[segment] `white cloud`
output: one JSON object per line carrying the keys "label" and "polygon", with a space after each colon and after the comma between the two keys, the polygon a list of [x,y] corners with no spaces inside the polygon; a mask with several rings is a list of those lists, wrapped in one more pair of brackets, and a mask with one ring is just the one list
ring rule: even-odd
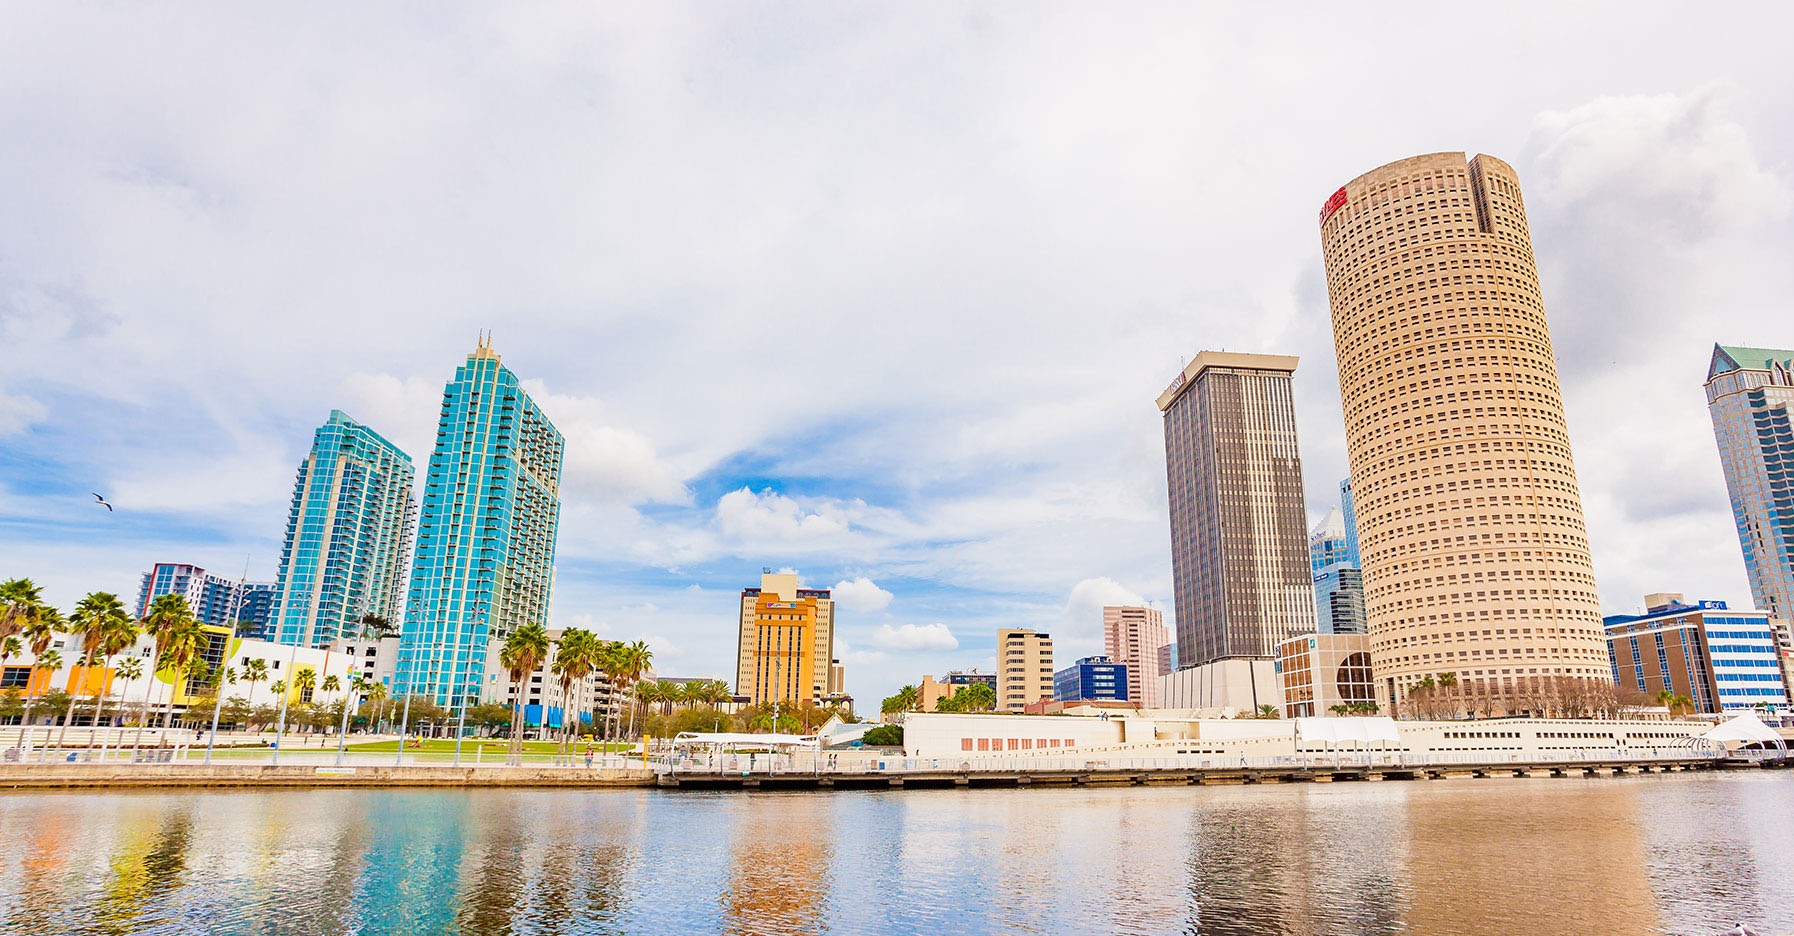
{"label": "white cloud", "polygon": [[807,509],[794,499],[770,490],[757,493],[745,487],[723,494],[715,508],[716,525],[724,534],[747,542],[808,543],[839,538],[849,532],[849,522],[833,509],[823,506],[813,510]]}
{"label": "white cloud", "polygon": [[894,597],[893,593],[880,587],[872,579],[863,576],[848,580],[843,580],[835,584],[831,590],[831,595],[841,609],[854,612],[867,613],[881,611],[890,605]]}
{"label": "white cloud", "polygon": [[1068,633],[1082,635],[1101,634],[1104,606],[1138,606],[1147,603],[1140,594],[1107,577],[1096,577],[1081,580],[1072,587],[1062,613],[1062,629]]}
{"label": "white cloud", "polygon": [[47,411],[43,404],[29,396],[9,395],[0,391],[0,436],[20,433],[45,419]]}
{"label": "white cloud", "polygon": [[872,642],[882,649],[899,652],[935,651],[957,649],[959,642],[944,623],[918,625],[906,623],[896,629],[884,623],[873,633]]}
{"label": "white cloud", "polygon": [[638,430],[617,425],[602,402],[592,397],[548,393],[542,381],[526,380],[525,385],[532,398],[564,436],[563,497],[581,497],[632,504],[652,502],[684,503],[690,500],[679,470],[660,458],[652,441]]}

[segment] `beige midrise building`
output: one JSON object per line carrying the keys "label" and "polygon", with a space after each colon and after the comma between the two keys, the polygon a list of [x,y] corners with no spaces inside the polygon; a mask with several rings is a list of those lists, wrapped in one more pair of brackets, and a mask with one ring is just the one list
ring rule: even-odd
{"label": "beige midrise building", "polygon": [[1032,629],[999,629],[997,637],[997,670],[996,703],[999,711],[1020,712],[1030,703],[1052,698],[1054,682],[1053,645],[1050,635]]}
{"label": "beige midrise building", "polygon": [[741,594],[736,694],[748,697],[753,704],[811,702],[819,704],[833,691],[839,691],[839,683],[833,680],[833,602],[827,589],[800,589],[796,573],[763,573],[761,587],[744,589]]}
{"label": "beige midrise building", "polygon": [[1363,569],[1366,610],[1376,691],[1385,711],[1425,676],[1452,672],[1465,694],[1503,697],[1554,679],[1612,680],[1562,399],[1518,179],[1510,166],[1492,157],[1439,152],[1394,162],[1352,180],[1325,201],[1320,218]]}

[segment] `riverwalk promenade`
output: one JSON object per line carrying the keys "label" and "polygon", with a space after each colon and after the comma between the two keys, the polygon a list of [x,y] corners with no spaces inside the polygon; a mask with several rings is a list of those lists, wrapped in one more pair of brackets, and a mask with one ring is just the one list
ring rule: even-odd
{"label": "riverwalk promenade", "polygon": [[512,788],[545,787],[615,788],[650,787],[665,790],[784,791],[1113,785],[1171,785],[1417,781],[1470,777],[1609,777],[1624,774],[1787,767],[1787,758],[1681,750],[1630,752],[1623,756],[1591,751],[1532,761],[1484,755],[1378,753],[1374,755],[1132,758],[1100,757],[938,759],[860,754],[727,754],[716,758],[633,757],[615,754],[587,757],[528,756],[511,761],[457,762],[436,754],[334,756],[326,752],[287,752],[277,762],[269,755],[204,763],[194,751],[182,751],[166,762],[55,760],[0,764],[0,789],[231,787],[417,787]]}

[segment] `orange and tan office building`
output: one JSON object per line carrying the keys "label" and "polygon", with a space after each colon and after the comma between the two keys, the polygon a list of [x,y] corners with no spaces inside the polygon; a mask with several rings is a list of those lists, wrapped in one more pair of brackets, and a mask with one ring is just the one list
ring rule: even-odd
{"label": "orange and tan office building", "polygon": [[1362,634],[1299,634],[1282,642],[1279,647],[1276,670],[1283,695],[1282,715],[1287,718],[1370,713],[1361,707],[1375,702],[1369,638]]}
{"label": "orange and tan office building", "polygon": [[748,697],[753,704],[810,702],[820,704],[831,691],[831,672],[833,660],[834,604],[827,589],[800,589],[796,573],[765,573],[760,587],[744,589],[741,595],[736,694]]}
{"label": "orange and tan office building", "polygon": [[1611,681],[1590,553],[1557,373],[1518,180],[1511,166],[1489,156],[1440,153],[1394,162],[1353,179],[1324,202],[1320,218],[1362,561],[1367,619],[1379,702],[1399,702],[1409,686],[1432,674],[1452,672],[1466,688],[1499,697],[1524,685],[1562,677]]}
{"label": "orange and tan office building", "polygon": [[1020,712],[1030,703],[1053,698],[1054,686],[1053,644],[1050,635],[1029,629],[999,629],[997,639],[998,661],[996,679],[996,706],[999,711]]}
{"label": "orange and tan office building", "polygon": [[1143,708],[1157,708],[1159,677],[1167,674],[1160,668],[1162,651],[1168,640],[1160,611],[1156,608],[1132,606],[1105,606],[1103,610],[1105,649],[1112,660],[1127,667],[1128,699]]}

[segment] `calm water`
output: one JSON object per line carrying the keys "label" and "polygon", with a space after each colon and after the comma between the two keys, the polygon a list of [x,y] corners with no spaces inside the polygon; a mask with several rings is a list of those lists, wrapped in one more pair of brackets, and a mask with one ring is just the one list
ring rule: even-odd
{"label": "calm water", "polygon": [[643,791],[507,792],[374,791],[0,794],[0,933],[771,933],[1076,933],[1350,934],[1716,933],[1743,919],[1770,933],[1794,933],[1794,776],[1756,773],[1607,779],[1466,780],[1319,785],[734,795]]}

